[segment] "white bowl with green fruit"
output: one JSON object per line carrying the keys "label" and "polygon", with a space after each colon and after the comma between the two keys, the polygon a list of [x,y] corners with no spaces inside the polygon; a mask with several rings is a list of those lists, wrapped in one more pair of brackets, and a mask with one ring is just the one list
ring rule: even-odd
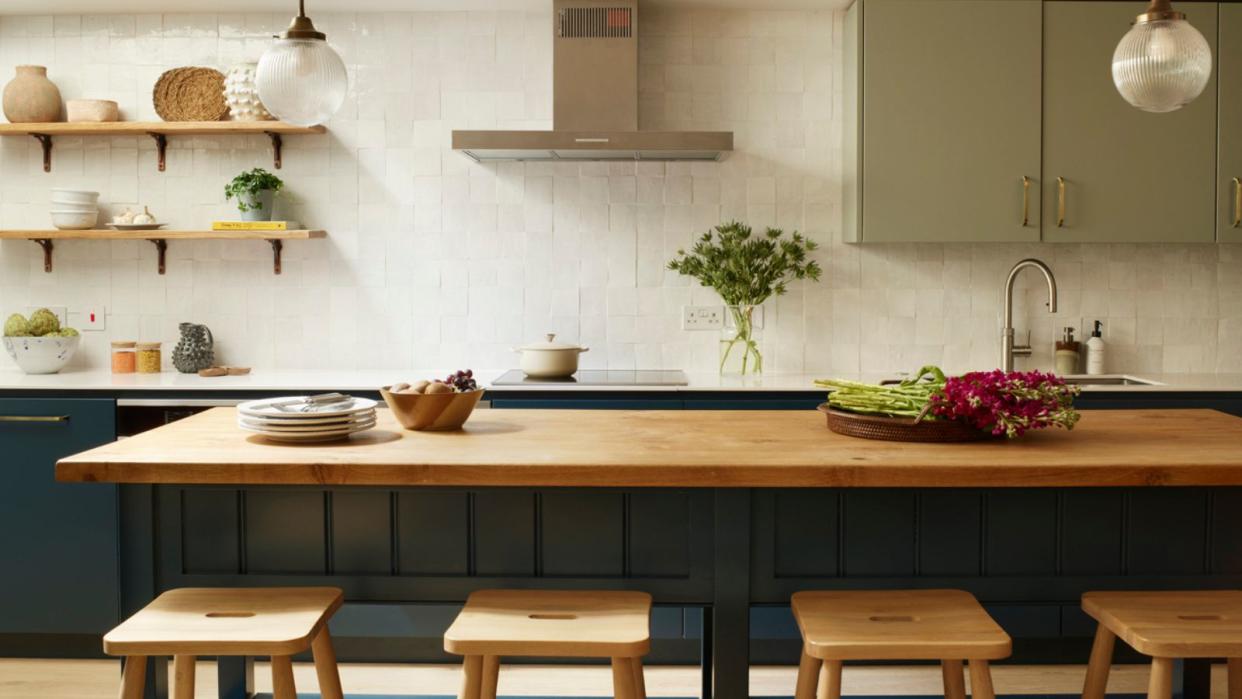
{"label": "white bowl with green fruit", "polygon": [[50,374],[59,372],[71,360],[82,339],[76,329],[61,326],[58,317],[47,309],[38,309],[28,318],[20,314],[13,314],[5,321],[3,343],[9,355],[23,372],[30,374]]}

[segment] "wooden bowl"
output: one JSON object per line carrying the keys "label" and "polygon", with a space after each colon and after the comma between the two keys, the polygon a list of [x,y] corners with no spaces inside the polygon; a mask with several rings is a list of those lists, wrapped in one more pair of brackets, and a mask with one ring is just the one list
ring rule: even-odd
{"label": "wooden bowl", "polygon": [[400,424],[406,429],[422,431],[444,431],[461,429],[475,408],[484,393],[483,389],[462,393],[418,394],[394,394],[389,391],[389,386],[380,388],[380,393]]}

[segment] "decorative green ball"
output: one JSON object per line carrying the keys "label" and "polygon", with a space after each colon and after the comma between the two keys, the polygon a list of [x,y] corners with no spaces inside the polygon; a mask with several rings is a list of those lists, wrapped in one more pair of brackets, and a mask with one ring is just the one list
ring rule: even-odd
{"label": "decorative green ball", "polygon": [[35,336],[42,336],[51,335],[59,332],[60,328],[60,324],[58,318],[49,310],[45,308],[40,308],[33,313],[30,317],[29,324],[29,334]]}
{"label": "decorative green ball", "polygon": [[79,332],[75,329],[70,327],[62,327],[58,334],[61,337],[75,337],[79,336]]}
{"label": "decorative green ball", "polygon": [[8,317],[4,325],[4,336],[9,337],[21,337],[31,335],[29,322],[23,315],[15,313]]}

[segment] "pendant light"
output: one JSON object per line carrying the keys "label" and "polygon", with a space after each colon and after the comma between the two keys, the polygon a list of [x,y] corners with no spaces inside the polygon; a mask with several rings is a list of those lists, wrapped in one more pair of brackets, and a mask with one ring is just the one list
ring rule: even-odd
{"label": "pendant light", "polygon": [[1114,54],[1112,68],[1114,82],[1122,97],[1133,106],[1145,111],[1160,113],[1175,111],[1197,98],[1207,85],[1212,71],[1211,49],[1202,34],[1189,23],[1184,14],[1173,10],[1169,0],[1151,0],[1146,13],[1139,15],[1128,33],[1123,37]]}
{"label": "pendant light", "polygon": [[283,121],[300,126],[313,126],[327,121],[342,105],[348,89],[348,79],[344,63],[340,57],[327,43],[325,34],[318,32],[304,10],[304,0],[299,0],[299,12],[286,31],[276,37],[274,44],[260,58],[256,73],[256,84],[261,102],[270,112]]}

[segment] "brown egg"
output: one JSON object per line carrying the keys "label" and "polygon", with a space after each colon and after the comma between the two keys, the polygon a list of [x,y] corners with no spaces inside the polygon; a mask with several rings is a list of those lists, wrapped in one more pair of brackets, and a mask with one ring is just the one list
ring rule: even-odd
{"label": "brown egg", "polygon": [[453,388],[446,384],[437,382],[428,385],[425,392],[428,394],[437,394],[450,393],[455,392]]}
{"label": "brown egg", "polygon": [[398,383],[392,385],[388,390],[392,393],[401,393],[410,387],[410,384],[406,383]]}
{"label": "brown egg", "polygon": [[417,393],[425,393],[432,382],[426,380],[422,380],[413,385],[413,387]]}

